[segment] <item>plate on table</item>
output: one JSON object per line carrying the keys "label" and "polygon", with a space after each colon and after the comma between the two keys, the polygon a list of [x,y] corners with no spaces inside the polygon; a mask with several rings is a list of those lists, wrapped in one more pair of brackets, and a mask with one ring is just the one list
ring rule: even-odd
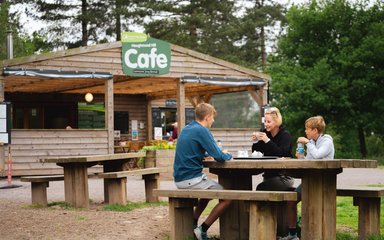
{"label": "plate on table", "polygon": [[264,156],[262,157],[235,157],[232,159],[237,160],[267,160],[280,158],[276,156]]}

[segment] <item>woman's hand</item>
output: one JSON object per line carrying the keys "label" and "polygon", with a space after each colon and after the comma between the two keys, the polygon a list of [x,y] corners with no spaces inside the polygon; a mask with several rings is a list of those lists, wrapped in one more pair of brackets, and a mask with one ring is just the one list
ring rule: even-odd
{"label": "woman's hand", "polygon": [[264,132],[260,132],[257,134],[257,138],[260,140],[265,141],[263,142],[268,142],[270,140],[266,133]]}

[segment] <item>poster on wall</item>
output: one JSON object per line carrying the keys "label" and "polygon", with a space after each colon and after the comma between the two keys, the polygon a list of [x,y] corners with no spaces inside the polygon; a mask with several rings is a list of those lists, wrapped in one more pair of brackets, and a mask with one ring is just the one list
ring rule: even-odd
{"label": "poster on wall", "polygon": [[154,130],[154,139],[157,140],[162,140],[162,128],[160,127],[155,127]]}
{"label": "poster on wall", "polygon": [[128,32],[124,32],[121,34],[122,50],[122,66],[124,74],[131,76],[154,76],[168,74],[171,62],[171,52],[170,43],[153,38],[149,38],[145,33]]}
{"label": "poster on wall", "polygon": [[132,140],[138,140],[138,121],[136,120],[132,120],[131,122],[132,136]]}

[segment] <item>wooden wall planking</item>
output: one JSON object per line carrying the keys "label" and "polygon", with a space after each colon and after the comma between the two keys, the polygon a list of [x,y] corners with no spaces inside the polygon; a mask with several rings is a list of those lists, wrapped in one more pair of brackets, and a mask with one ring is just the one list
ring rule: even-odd
{"label": "wooden wall planking", "polygon": [[[41,174],[58,174],[63,172],[62,168],[53,164],[45,164],[39,163],[39,159],[47,157],[85,155],[108,154],[107,131],[105,130],[78,130],[74,129],[70,130],[50,130],[46,129],[38,130],[28,129],[24,130],[18,129],[13,129],[11,133],[12,139],[12,144],[5,147],[6,162],[8,162],[8,154],[10,149],[10,155],[12,162],[12,171],[14,176]],[[90,172],[98,171],[99,167],[94,168],[96,169],[91,169]]]}

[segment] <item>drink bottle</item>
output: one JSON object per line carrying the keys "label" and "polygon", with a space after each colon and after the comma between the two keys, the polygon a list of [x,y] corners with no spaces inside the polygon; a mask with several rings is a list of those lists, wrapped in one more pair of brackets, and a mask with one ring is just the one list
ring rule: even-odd
{"label": "drink bottle", "polygon": [[217,144],[220,149],[221,151],[222,149],[222,144],[221,140],[217,140]]}
{"label": "drink bottle", "polygon": [[304,148],[304,144],[302,143],[298,143],[297,146],[298,155],[298,159],[303,159],[305,158],[304,153],[305,152]]}

